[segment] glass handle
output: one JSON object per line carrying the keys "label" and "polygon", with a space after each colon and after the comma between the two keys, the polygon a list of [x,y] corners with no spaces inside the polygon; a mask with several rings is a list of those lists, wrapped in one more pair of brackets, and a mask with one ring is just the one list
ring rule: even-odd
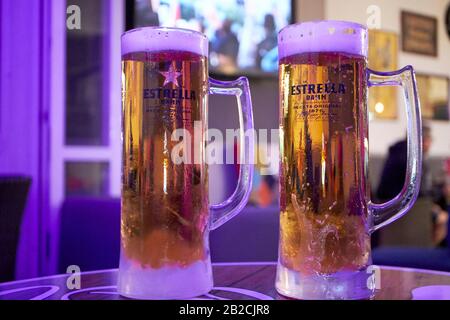
{"label": "glass handle", "polygon": [[240,126],[239,133],[239,145],[240,165],[238,182],[235,190],[231,196],[221,203],[210,206],[211,218],[210,230],[213,230],[219,227],[239,213],[247,203],[252,187],[254,151],[254,130],[251,99],[248,80],[246,77],[241,77],[233,81],[221,81],[209,78],[209,90],[210,94],[235,95],[237,99]]}
{"label": "glass handle", "polygon": [[407,165],[405,182],[401,191],[396,197],[382,204],[369,203],[369,209],[372,213],[373,217],[373,225],[371,232],[379,229],[402,217],[411,208],[415,202],[419,192],[421,179],[422,157],[422,132],[421,113],[414,71],[411,65],[403,68],[403,69],[391,72],[380,72],[368,70],[368,87],[381,86],[402,86],[407,118]]}

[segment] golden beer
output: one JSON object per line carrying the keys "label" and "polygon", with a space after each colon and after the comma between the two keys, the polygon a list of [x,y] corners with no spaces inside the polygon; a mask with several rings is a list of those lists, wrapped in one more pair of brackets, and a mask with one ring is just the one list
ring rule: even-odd
{"label": "golden beer", "polygon": [[203,161],[193,162],[194,154],[203,159],[203,145],[194,143],[186,144],[190,150],[181,150],[192,154],[192,161],[188,163],[175,164],[171,157],[173,149],[180,141],[172,141],[171,136],[175,129],[183,129],[194,138],[194,121],[202,123],[201,131],[205,129],[205,108],[207,89],[207,64],[206,57],[192,52],[171,50],[155,52],[134,52],[122,57],[123,77],[123,157],[122,190],[122,220],[121,224],[122,252],[129,260],[144,268],[155,269],[172,266],[185,267],[196,261],[206,260],[208,247],[204,241],[208,234],[206,229],[208,220],[208,178],[206,165]]}
{"label": "golden beer", "polygon": [[290,270],[297,271],[304,275],[325,275],[354,270],[364,269],[370,262],[370,240],[367,205],[369,198],[369,187],[366,176],[368,158],[366,92],[366,59],[362,56],[336,52],[318,52],[297,54],[282,58],[280,62],[280,136],[281,152],[280,185],[281,226],[280,243],[280,263]]}
{"label": "golden beer", "polygon": [[[220,81],[208,77],[208,38],[202,33],[186,29],[159,27],[146,27],[126,31],[121,37],[122,65],[122,167],[121,250],[118,277],[118,293],[129,298],[148,299],[185,299],[204,295],[214,288],[209,243],[209,231],[218,228],[238,214],[248,201],[252,183],[253,167],[252,163],[241,163],[239,170],[239,177],[235,192],[222,202],[210,206],[208,184],[208,159],[206,152],[208,133],[208,95],[213,94],[235,96],[238,108],[240,130],[253,132],[253,116],[248,79],[241,77],[232,81]],[[253,140],[239,135],[241,159],[254,159]]]}
{"label": "golden beer", "polygon": [[[367,69],[368,31],[366,27],[357,23],[342,21],[315,21],[286,26],[278,35],[280,79],[280,249],[277,269],[276,288],[279,293],[290,297],[304,299],[364,299],[373,297],[380,284],[379,274],[372,265],[370,238],[371,233],[404,215],[413,205],[419,190],[421,154],[421,117],[413,68],[409,66],[397,71],[381,72]],[[368,177],[368,131],[367,88],[374,86],[393,86],[402,86],[404,94],[408,127],[408,157],[404,187],[398,196],[385,203],[378,204],[371,201]]]}

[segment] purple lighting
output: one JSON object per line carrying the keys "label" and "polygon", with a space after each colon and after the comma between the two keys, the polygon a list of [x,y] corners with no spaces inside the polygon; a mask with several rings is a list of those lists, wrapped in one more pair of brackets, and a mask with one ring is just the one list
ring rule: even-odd
{"label": "purple lighting", "polygon": [[[185,299],[208,300],[442,300],[450,300],[450,39],[444,29],[450,26],[450,0],[409,1],[405,0],[317,0],[0,0],[0,306],[4,300],[72,300]],[[168,316],[178,308],[164,308]]]}
{"label": "purple lighting", "polygon": [[437,285],[433,286],[426,286],[417,288],[413,290],[412,289],[412,294],[413,300],[450,300],[450,286],[448,285]]}

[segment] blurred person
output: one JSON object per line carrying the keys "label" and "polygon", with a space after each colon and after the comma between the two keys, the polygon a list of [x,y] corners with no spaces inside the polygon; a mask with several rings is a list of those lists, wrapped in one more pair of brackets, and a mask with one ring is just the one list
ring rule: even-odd
{"label": "blurred person", "polygon": [[136,18],[135,26],[137,27],[156,26],[160,26],[160,21],[158,13],[158,9],[160,6],[160,1],[155,0],[149,1],[144,0],[140,0],[135,2],[136,8],[135,12],[136,14]]}
{"label": "blurred person", "polygon": [[257,45],[256,56],[256,65],[259,69],[263,69],[261,63],[265,56],[272,50],[277,47],[277,34],[276,30],[275,19],[272,14],[266,14],[264,20],[265,38]]}
{"label": "blurred person", "polygon": [[222,24],[222,27],[216,31],[214,36],[211,42],[211,51],[217,55],[218,64],[218,68],[224,71],[234,72],[237,68],[237,58],[239,50],[239,42],[237,37],[232,31],[232,26],[233,22],[229,19],[225,19]]}
{"label": "blurred person", "polygon": [[445,181],[439,185],[434,199],[434,204],[432,209],[434,226],[433,233],[433,241],[437,246],[444,247],[448,246],[447,240],[448,224],[448,216],[450,208],[450,177],[447,177],[446,181]]}
{"label": "blurred person", "polygon": [[255,170],[253,180],[253,184],[252,191],[249,198],[249,204],[263,208],[276,204],[278,199],[277,186],[278,188],[278,181],[276,177],[272,175],[263,175],[257,170]]}
{"label": "blurred person", "polygon": [[249,202],[252,205],[264,208],[276,204],[278,200],[278,161],[274,161],[276,155],[278,156],[278,145],[272,144],[264,144],[260,143],[255,148],[255,167],[253,179],[252,191],[250,195]]}
{"label": "blurred person", "polygon": [[[422,129],[423,135],[423,158],[421,184],[417,204],[410,210],[412,211],[427,208],[431,211],[432,227],[431,234],[429,236],[431,242],[436,245],[443,241],[446,235],[448,217],[448,213],[435,203],[433,197],[433,189],[432,176],[429,153],[432,143],[431,127],[427,123],[423,123]],[[404,184],[406,174],[407,158],[407,140],[405,139],[396,143],[389,148],[388,155],[382,173],[380,182],[376,194],[379,201],[384,202],[392,199],[399,194]],[[397,223],[398,225],[408,223],[407,219],[400,219]],[[410,226],[413,228],[419,229],[426,226],[421,225],[419,226]],[[419,214],[427,214],[425,211]],[[425,205],[428,201],[430,205]],[[397,238],[401,238],[400,233]],[[390,231],[386,230],[386,234]],[[405,231],[407,231],[404,224]]]}
{"label": "blurred person", "polygon": [[261,61],[261,69],[265,72],[277,72],[278,70],[278,48],[276,47],[269,51],[268,51]]}
{"label": "blurred person", "polygon": [[[389,147],[388,155],[383,169],[381,178],[377,192],[377,198],[381,201],[387,201],[399,194],[404,184],[406,174],[407,154],[407,140],[404,139]],[[429,159],[428,155],[432,144],[431,127],[426,123],[424,123],[422,128],[423,136],[423,156],[422,171],[421,186],[419,194],[419,197],[431,196],[432,190],[432,178],[429,163]]]}

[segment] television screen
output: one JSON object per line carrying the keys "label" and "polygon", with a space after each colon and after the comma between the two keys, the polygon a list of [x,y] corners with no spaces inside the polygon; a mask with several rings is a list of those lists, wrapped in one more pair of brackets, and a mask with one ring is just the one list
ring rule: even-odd
{"label": "television screen", "polygon": [[156,0],[134,0],[133,27],[154,26],[179,27],[203,32],[209,39],[210,54],[209,59],[211,72],[230,74],[243,73],[269,73],[278,71],[277,56],[277,34],[280,29],[290,23],[292,13],[291,0]]}

